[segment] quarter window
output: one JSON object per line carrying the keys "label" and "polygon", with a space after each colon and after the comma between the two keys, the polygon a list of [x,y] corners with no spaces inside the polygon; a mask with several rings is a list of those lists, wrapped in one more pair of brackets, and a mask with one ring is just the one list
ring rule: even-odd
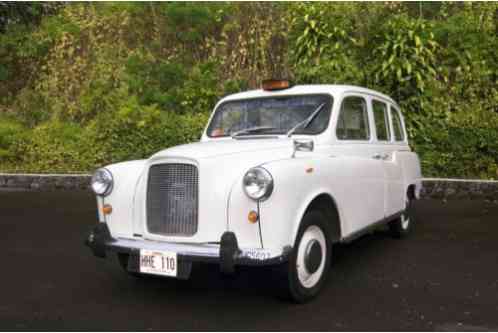
{"label": "quarter window", "polygon": [[373,110],[376,130],[377,136],[377,141],[390,141],[389,121],[388,119],[387,104],[373,99],[372,104]]}
{"label": "quarter window", "polygon": [[391,108],[391,112],[393,129],[395,141],[404,141],[404,134],[402,126],[401,118],[398,110],[392,107]]}
{"label": "quarter window", "polygon": [[339,140],[369,140],[370,136],[368,117],[367,106],[365,99],[357,96],[352,96],[344,98],[341,108],[336,128],[336,134]]}

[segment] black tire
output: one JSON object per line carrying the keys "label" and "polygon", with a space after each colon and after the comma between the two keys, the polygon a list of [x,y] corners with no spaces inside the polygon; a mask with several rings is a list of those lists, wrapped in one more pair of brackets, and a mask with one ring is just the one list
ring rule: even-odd
{"label": "black tire", "polygon": [[409,234],[413,227],[414,222],[413,205],[413,200],[412,196],[408,194],[406,200],[406,205],[405,210],[400,217],[392,221],[388,224],[391,235],[395,238],[401,239],[405,237]]}
{"label": "black tire", "polygon": [[[311,211],[306,213],[302,220],[293,249],[287,262],[278,266],[274,267],[273,274],[276,289],[280,298],[297,303],[305,303],[311,300],[317,296],[325,283],[330,267],[332,245],[330,229],[324,214],[319,211]],[[319,242],[321,253],[318,260],[320,264],[313,263],[314,267],[320,266],[313,274],[320,274],[317,282],[310,287],[306,287],[301,281],[298,276],[298,250],[304,234],[312,226],[318,227],[324,235],[326,249],[322,249]],[[303,244],[302,246],[312,247],[310,241],[307,245]],[[303,265],[308,273],[307,265]],[[325,250],[325,255],[323,255],[323,250]]]}
{"label": "black tire", "polygon": [[129,254],[125,253],[119,253],[117,254],[119,263],[122,269],[129,275],[136,278],[143,277],[143,275],[137,272],[132,272],[128,270],[128,268]]}

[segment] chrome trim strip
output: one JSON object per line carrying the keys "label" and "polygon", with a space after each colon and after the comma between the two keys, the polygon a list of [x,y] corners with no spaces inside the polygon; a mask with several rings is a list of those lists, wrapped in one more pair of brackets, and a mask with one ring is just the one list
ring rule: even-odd
{"label": "chrome trim strip", "polygon": [[107,245],[111,247],[118,247],[134,249],[142,249],[164,251],[170,251],[189,256],[219,257],[219,245],[215,244],[189,244],[165,242],[161,242],[148,240],[135,240],[119,238],[108,242]]}
{"label": "chrome trim strip", "polygon": [[[191,257],[198,257],[211,258],[215,259],[220,258],[220,245],[208,243],[192,244],[166,242],[162,242],[149,240],[135,240],[122,238],[118,238],[107,241],[105,246],[116,249],[122,248],[138,250],[142,249],[174,252],[180,255]],[[237,258],[243,259],[244,258],[255,260],[269,260],[280,257],[286,254],[285,249],[272,249],[250,248],[242,248]]]}

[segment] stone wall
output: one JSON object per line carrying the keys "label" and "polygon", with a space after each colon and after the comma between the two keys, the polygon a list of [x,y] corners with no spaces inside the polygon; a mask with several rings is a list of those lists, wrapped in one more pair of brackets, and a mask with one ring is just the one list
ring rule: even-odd
{"label": "stone wall", "polygon": [[6,189],[39,190],[90,190],[90,180],[91,176],[84,174],[73,174],[69,175],[53,174],[4,174],[0,173],[0,189]]}
{"label": "stone wall", "polygon": [[[428,198],[445,200],[462,199],[483,199],[493,201],[498,203],[498,181],[463,180],[453,179],[445,179],[425,178],[423,181],[423,188],[421,194],[422,198]],[[90,190],[90,176],[85,174],[73,174],[69,175],[51,174],[42,175],[38,174],[4,174],[0,173],[0,189],[39,190]]]}
{"label": "stone wall", "polygon": [[461,179],[441,179],[425,178],[423,181],[423,188],[421,192],[421,197],[424,198],[440,199],[444,200],[463,199],[483,199],[493,201],[498,203],[498,181],[467,180]]}

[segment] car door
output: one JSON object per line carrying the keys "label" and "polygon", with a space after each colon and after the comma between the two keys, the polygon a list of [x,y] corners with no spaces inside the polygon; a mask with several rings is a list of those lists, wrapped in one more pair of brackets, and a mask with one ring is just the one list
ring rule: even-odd
{"label": "car door", "polygon": [[[348,232],[353,233],[366,227],[384,217],[384,180],[383,161],[373,157],[372,116],[367,103],[368,97],[361,94],[350,94],[343,96],[337,120],[335,132],[336,140],[335,149],[343,158],[340,170],[334,170],[334,174],[340,172],[344,182],[340,187],[345,199],[342,203],[348,224]],[[334,184],[336,188],[340,186]]]}
{"label": "car door", "polygon": [[402,163],[400,154],[408,150],[403,120],[400,111],[390,103],[389,105],[389,114],[391,133],[391,141],[388,146],[387,157],[384,161],[386,184],[385,209],[385,215],[388,216],[398,213],[405,208],[404,196],[405,192],[403,177]]}
{"label": "car door", "polygon": [[372,98],[371,103],[375,126],[376,139],[374,157],[382,161],[385,182],[384,185],[384,216],[387,217],[399,212],[401,210],[403,194],[402,173],[401,162],[397,152],[403,149],[402,143],[404,142],[404,133],[402,130],[402,124],[397,110],[392,108],[391,104],[385,101],[376,98]]}
{"label": "car door", "polygon": [[390,125],[388,103],[374,97],[371,100],[371,107],[374,121],[375,133],[375,142],[373,145],[375,148],[372,157],[381,161],[384,175],[384,198],[383,217],[388,216],[390,211],[387,199],[389,196],[389,187],[390,175],[392,172],[392,168],[393,152],[391,141],[392,137],[391,127]]}

